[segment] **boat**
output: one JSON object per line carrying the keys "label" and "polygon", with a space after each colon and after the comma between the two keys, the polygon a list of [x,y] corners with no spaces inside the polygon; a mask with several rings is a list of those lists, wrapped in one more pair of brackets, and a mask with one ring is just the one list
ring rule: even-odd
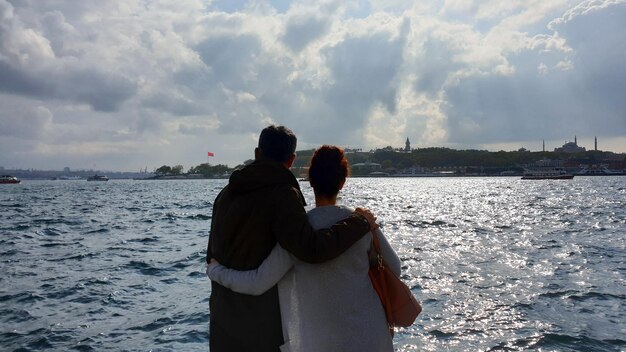
{"label": "boat", "polygon": [[617,175],[620,173],[619,172],[608,169],[609,168],[605,165],[596,166],[598,165],[593,165],[591,166],[585,166],[580,169],[578,173],[580,175]]}
{"label": "boat", "polygon": [[96,175],[88,177],[87,180],[88,181],[107,181],[110,179],[107,176],[103,175],[97,175],[96,173]]}
{"label": "boat", "polygon": [[558,180],[567,179],[573,179],[574,175],[568,172],[564,169],[560,167],[540,167],[542,168],[525,169],[524,173],[521,179],[526,180],[533,180],[554,179]]}
{"label": "boat", "polygon": [[67,176],[63,175],[58,178],[60,180],[80,180],[83,179],[79,176]]}
{"label": "boat", "polygon": [[0,178],[0,184],[18,184],[22,181],[17,178],[13,176],[9,175],[1,175]]}

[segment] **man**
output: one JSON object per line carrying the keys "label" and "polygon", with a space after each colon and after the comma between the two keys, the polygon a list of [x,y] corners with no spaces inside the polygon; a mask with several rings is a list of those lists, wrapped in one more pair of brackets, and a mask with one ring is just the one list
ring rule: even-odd
{"label": "man", "polygon": [[[292,131],[282,126],[269,126],[261,132],[253,163],[233,173],[228,184],[220,193],[214,202],[211,229],[207,253],[207,263],[212,257],[227,267],[239,270],[250,270],[258,267],[277,243],[303,261],[314,263],[320,263],[337,257],[370,230],[370,223],[375,227],[373,215],[364,209],[327,229],[312,231],[304,208],[305,202],[297,181],[289,169],[295,160],[296,138]],[[278,352],[283,340],[277,287],[275,286],[260,296],[252,296],[236,293],[212,281],[212,290],[210,300],[210,351],[215,352],[229,351],[236,352]]]}

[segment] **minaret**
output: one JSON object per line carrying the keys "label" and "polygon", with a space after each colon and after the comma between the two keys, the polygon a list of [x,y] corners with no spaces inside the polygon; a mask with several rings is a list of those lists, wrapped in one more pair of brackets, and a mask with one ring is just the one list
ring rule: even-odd
{"label": "minaret", "polygon": [[575,136],[574,144],[577,146],[577,136]]}
{"label": "minaret", "polygon": [[407,137],[405,144],[405,150],[406,152],[410,152],[411,149],[410,144],[409,138]]}
{"label": "minaret", "polygon": [[543,140],[543,152],[545,152],[545,140]]}
{"label": "minaret", "polygon": [[597,151],[598,151],[597,141],[597,137],[598,136],[594,137],[594,150]]}

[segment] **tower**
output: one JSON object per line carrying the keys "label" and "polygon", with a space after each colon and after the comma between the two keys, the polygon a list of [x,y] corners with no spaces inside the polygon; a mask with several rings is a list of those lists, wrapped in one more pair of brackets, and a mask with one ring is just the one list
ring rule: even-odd
{"label": "tower", "polygon": [[597,139],[597,135],[595,138],[594,136],[594,150],[597,151],[598,151]]}
{"label": "tower", "polygon": [[545,140],[543,140],[543,150],[541,151],[545,152]]}
{"label": "tower", "polygon": [[407,137],[405,144],[405,149],[403,149],[407,152],[410,152],[411,150],[409,138]]}
{"label": "tower", "polygon": [[577,137],[575,134],[575,138],[574,143],[577,147]]}

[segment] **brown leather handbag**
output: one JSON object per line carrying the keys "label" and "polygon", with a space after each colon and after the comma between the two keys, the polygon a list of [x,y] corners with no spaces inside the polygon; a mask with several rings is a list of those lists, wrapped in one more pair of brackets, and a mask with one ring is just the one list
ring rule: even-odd
{"label": "brown leather handbag", "polygon": [[372,248],[370,254],[370,263],[369,274],[372,284],[380,299],[383,306],[391,334],[393,335],[394,331],[394,327],[406,327],[411,326],[422,310],[421,306],[405,283],[388,268],[380,252],[380,244],[376,234],[372,232]]}

